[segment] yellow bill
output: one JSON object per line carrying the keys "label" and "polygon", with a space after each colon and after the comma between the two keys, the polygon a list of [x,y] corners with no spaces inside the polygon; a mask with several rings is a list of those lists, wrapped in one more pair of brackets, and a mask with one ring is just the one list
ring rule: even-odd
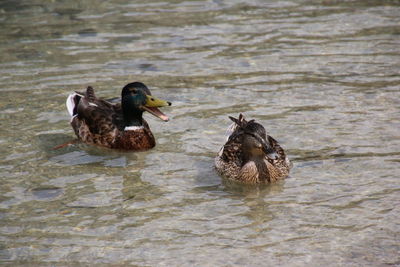
{"label": "yellow bill", "polygon": [[158,109],[158,107],[170,106],[171,104],[171,102],[170,102],[156,98],[150,95],[146,95],[146,102],[144,106],[143,105],[143,109],[147,111],[153,115],[163,120],[163,121],[167,121],[169,120],[168,116],[167,116]]}
{"label": "yellow bill", "polygon": [[170,106],[171,104],[171,102],[170,102],[153,97],[155,96],[150,95],[146,95],[146,102],[145,106],[148,107],[161,107]]}

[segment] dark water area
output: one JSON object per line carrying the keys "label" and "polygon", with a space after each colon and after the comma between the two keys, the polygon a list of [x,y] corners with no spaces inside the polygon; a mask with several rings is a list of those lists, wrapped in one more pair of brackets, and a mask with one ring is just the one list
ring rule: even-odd
{"label": "dark water area", "polygon": [[[0,122],[0,263],[12,265],[46,265],[229,266],[400,266],[400,1],[226,1],[222,0],[198,1],[5,1],[0,1]],[[74,139],[65,105],[67,94],[92,84],[98,96],[108,98],[119,96],[122,86],[133,81],[143,81],[157,97],[171,101],[174,106],[162,109],[172,119],[167,123],[145,114],[158,144],[147,152],[127,153],[78,143],[59,150],[51,150],[55,146]],[[262,123],[269,134],[279,140],[293,163],[290,177],[283,182],[262,186],[237,186],[222,181],[213,168],[213,159],[224,142],[230,116],[237,116],[240,112]]]}

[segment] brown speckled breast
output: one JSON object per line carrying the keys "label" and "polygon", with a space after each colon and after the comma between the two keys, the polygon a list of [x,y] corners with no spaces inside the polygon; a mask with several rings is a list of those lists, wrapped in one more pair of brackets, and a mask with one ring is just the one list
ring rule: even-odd
{"label": "brown speckled breast", "polygon": [[146,128],[142,128],[137,130],[131,131],[120,131],[117,136],[112,148],[131,150],[144,150],[152,148],[155,146],[155,139],[153,135],[150,130],[151,129]]}

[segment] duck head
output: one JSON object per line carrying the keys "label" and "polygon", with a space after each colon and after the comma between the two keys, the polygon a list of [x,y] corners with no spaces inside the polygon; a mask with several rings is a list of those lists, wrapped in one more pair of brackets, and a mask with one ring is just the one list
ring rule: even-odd
{"label": "duck head", "polygon": [[238,119],[232,117],[228,117],[238,125],[236,132],[232,137],[237,136],[241,136],[242,140],[242,150],[244,157],[246,161],[259,159],[260,161],[266,157],[270,159],[274,160],[278,157],[276,152],[266,138],[266,133],[265,129],[262,125],[258,123],[253,120],[247,121],[245,120],[243,115],[241,113]]}
{"label": "duck head", "polygon": [[142,115],[144,111],[146,111],[164,121],[168,121],[169,118],[157,108],[161,107],[170,106],[171,102],[159,99],[153,96],[147,86],[140,82],[134,82],[128,84],[122,89],[121,98],[121,104],[124,116],[125,124],[131,126],[138,126],[142,125]]}
{"label": "duck head", "polygon": [[242,149],[244,157],[246,161],[251,160],[255,160],[257,159],[262,160],[266,157],[273,160],[277,158],[277,155],[275,151],[268,142],[267,142],[257,134],[253,133],[245,133],[242,138]]}

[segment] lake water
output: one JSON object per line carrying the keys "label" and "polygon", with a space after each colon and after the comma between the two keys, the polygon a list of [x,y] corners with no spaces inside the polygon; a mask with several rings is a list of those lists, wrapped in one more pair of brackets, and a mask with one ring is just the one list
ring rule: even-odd
{"label": "lake water", "polygon": [[[206,0],[192,1],[39,1],[3,0],[0,4],[0,115],[1,119],[0,138],[0,263],[12,265],[64,265],[209,266],[400,266],[400,2],[387,0],[321,1]],[[65,106],[65,99],[70,92],[92,85],[99,96],[108,98],[119,96],[122,86],[133,81],[141,81],[148,85],[154,95],[172,102],[173,106],[162,109],[172,119],[167,123],[145,114],[158,144],[150,151],[130,154],[78,143],[55,151],[52,147],[75,139]],[[290,177],[283,182],[262,186],[238,186],[224,183],[213,168],[213,159],[224,141],[225,130],[230,123],[228,116],[237,116],[240,112],[262,123],[270,134],[281,142],[293,163]]]}

